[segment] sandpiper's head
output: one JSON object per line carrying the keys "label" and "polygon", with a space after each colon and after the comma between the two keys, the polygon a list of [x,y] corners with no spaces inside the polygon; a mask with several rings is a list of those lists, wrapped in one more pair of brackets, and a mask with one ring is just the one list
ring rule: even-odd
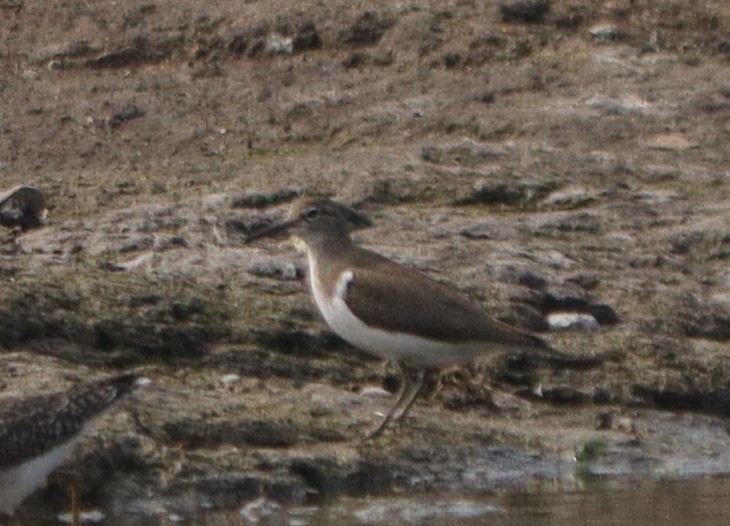
{"label": "sandpiper's head", "polygon": [[302,198],[294,203],[286,220],[247,237],[246,243],[265,237],[285,235],[297,238],[306,243],[311,243],[322,239],[334,237],[348,237],[351,231],[361,228],[369,227],[373,224],[368,217],[346,205],[325,199],[317,198]]}

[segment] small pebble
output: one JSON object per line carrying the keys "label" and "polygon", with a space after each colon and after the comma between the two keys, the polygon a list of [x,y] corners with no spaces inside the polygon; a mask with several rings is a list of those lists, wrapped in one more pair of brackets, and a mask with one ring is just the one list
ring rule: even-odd
{"label": "small pebble", "polygon": [[599,324],[595,317],[588,314],[578,313],[552,313],[547,316],[547,320],[551,330],[572,330],[595,331],[600,328]]}
{"label": "small pebble", "polygon": [[589,34],[597,39],[601,41],[612,41],[621,40],[626,37],[626,32],[618,26],[611,24],[597,24],[589,29]]}
{"label": "small pebble", "polygon": [[239,375],[235,374],[227,374],[221,377],[221,382],[225,385],[229,385],[237,382],[240,381],[241,377]]}
{"label": "small pebble", "polygon": [[[105,514],[97,510],[81,512],[79,518],[81,523],[90,523],[95,524],[102,523],[106,518]],[[58,521],[65,524],[74,524],[74,520],[73,516],[69,513],[65,513],[58,516]]]}

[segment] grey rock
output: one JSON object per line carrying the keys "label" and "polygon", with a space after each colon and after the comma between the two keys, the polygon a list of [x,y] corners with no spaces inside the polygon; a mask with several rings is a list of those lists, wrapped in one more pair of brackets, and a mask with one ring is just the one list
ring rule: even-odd
{"label": "grey rock", "polygon": [[470,140],[464,140],[460,142],[438,146],[434,145],[426,145],[421,148],[421,158],[427,162],[438,163],[453,163],[471,166],[482,164],[502,155],[505,153],[502,148],[488,144],[483,144]]}
{"label": "grey rock", "polygon": [[455,205],[464,205],[487,204],[521,205],[523,206],[533,204],[555,189],[555,185],[549,182],[542,182],[528,183],[522,182],[518,183],[496,182],[480,182],[475,185],[471,194],[455,201]]}
{"label": "grey rock", "polygon": [[541,204],[553,208],[573,209],[586,206],[596,201],[595,195],[583,189],[577,188],[565,189],[561,191],[553,192],[543,199]]}
{"label": "grey rock", "polygon": [[173,36],[169,37],[165,36],[159,37],[147,35],[141,35],[126,43],[122,43],[118,46],[93,58],[74,60],[63,60],[62,64],[79,64],[92,69],[114,69],[128,67],[136,64],[157,63],[169,58],[175,50],[183,44],[182,38]]}
{"label": "grey rock", "polygon": [[340,42],[346,45],[356,47],[373,45],[379,42],[392,24],[390,20],[373,11],[366,11],[348,28],[340,33],[339,38]]}
{"label": "grey rock", "polygon": [[599,23],[589,28],[589,34],[601,42],[608,42],[625,40],[628,36],[628,32],[623,28],[617,25],[608,23]]}
{"label": "grey rock", "polygon": [[462,229],[459,234],[468,239],[476,240],[485,239],[492,239],[497,236],[495,236],[495,230],[493,225],[478,224]]}
{"label": "grey rock", "polygon": [[684,298],[674,309],[674,313],[677,317],[682,331],[686,336],[693,338],[701,338],[723,342],[730,342],[730,303],[718,301],[707,301],[693,295]]}
{"label": "grey rock", "polygon": [[634,394],[651,402],[658,408],[676,411],[694,411],[715,414],[725,417],[730,416],[730,389],[720,389],[697,387],[692,388],[679,385],[662,386],[644,385],[640,384],[633,387]]}
{"label": "grey rock", "polygon": [[598,321],[591,314],[577,313],[567,313],[558,312],[547,315],[547,322],[551,330],[570,330],[595,331],[600,328]]}
{"label": "grey rock", "polygon": [[301,25],[297,30],[293,40],[293,49],[295,53],[297,53],[312,49],[317,49],[322,47],[322,39],[314,23],[310,21]]}
{"label": "grey rock", "polygon": [[233,198],[231,204],[231,208],[263,208],[289,202],[303,194],[304,190],[301,188],[284,188],[274,192],[250,192]]}
{"label": "grey rock", "polygon": [[569,312],[586,314],[593,318],[600,324],[615,324],[620,321],[619,317],[612,307],[608,305],[594,302],[592,296],[580,286],[566,284],[562,286],[554,286],[544,291],[538,300],[540,311],[548,313],[554,313]]}
{"label": "grey rock", "polygon": [[651,105],[645,100],[635,97],[611,98],[604,95],[600,95],[589,98],[585,103],[589,107],[599,110],[606,115],[644,114],[651,112]]}
{"label": "grey rock", "polygon": [[550,220],[542,224],[535,229],[535,233],[539,235],[554,237],[555,236],[562,236],[568,233],[589,233],[596,234],[600,232],[602,225],[603,217],[594,213],[584,212],[563,215],[557,219]]}
{"label": "grey rock", "polygon": [[500,4],[500,13],[504,22],[513,22],[536,23],[543,21],[550,9],[551,5],[551,0],[511,0]]}
{"label": "grey rock", "polygon": [[266,40],[266,50],[268,53],[275,54],[290,55],[293,53],[294,47],[293,39],[281,35],[276,33],[271,33]]}
{"label": "grey rock", "polygon": [[251,275],[263,277],[271,277],[283,280],[298,280],[303,278],[306,273],[305,268],[301,267],[289,262],[276,259],[271,260],[259,261],[254,263],[248,270]]}
{"label": "grey rock", "polygon": [[127,104],[124,108],[109,118],[108,125],[112,128],[118,128],[123,124],[133,119],[141,118],[145,115],[145,111],[141,109],[135,104]]}

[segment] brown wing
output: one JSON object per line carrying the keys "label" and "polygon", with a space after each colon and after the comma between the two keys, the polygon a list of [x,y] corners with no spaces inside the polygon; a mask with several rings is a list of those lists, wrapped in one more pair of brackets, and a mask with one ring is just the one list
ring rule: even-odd
{"label": "brown wing", "polygon": [[406,332],[441,341],[474,342],[517,348],[548,348],[547,344],[542,340],[489,317],[478,307],[454,291],[413,270],[398,265],[374,253],[362,250],[358,258],[368,258],[368,265],[359,265],[348,288],[346,302],[351,311],[366,324],[393,332]]}

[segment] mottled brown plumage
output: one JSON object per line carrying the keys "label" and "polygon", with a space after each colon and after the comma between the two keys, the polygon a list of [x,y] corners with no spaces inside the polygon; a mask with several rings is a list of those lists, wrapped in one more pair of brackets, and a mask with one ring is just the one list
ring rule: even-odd
{"label": "mottled brown plumage", "polygon": [[134,374],[125,374],[84,384],[63,392],[17,399],[0,398],[0,513],[11,514],[16,506],[33,491],[44,484],[47,476],[62,462],[88,424],[135,387],[140,379]]}
{"label": "mottled brown plumage", "polygon": [[5,404],[0,407],[0,469],[18,464],[48,450],[55,445],[66,441],[77,434],[88,420],[110,406],[119,398],[131,390],[138,378],[134,373],[123,375],[75,387],[68,391],[47,395],[34,396],[14,401],[0,401]]}

